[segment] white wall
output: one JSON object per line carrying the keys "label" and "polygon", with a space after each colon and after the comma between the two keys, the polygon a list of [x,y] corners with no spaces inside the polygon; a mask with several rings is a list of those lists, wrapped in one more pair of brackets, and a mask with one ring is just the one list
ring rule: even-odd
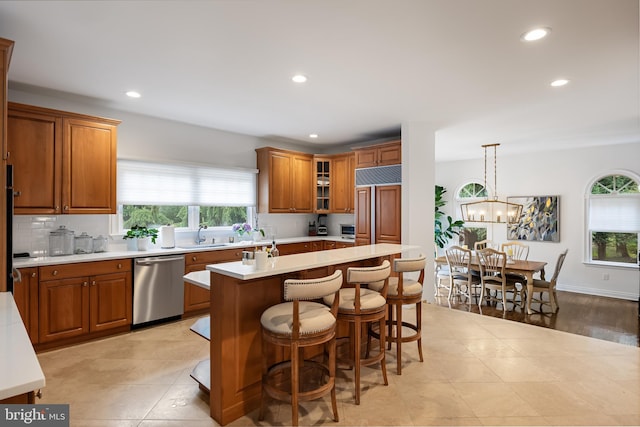
{"label": "white wall", "polygon": [[[510,196],[525,196],[558,195],[560,204],[560,243],[527,242],[530,246],[529,259],[547,261],[546,276],[551,277],[558,254],[567,247],[569,252],[560,276],[558,289],[634,300],[638,298],[639,275],[638,268],[613,268],[585,264],[585,196],[589,182],[598,175],[614,169],[626,169],[640,174],[640,141],[639,143],[532,154],[508,157],[502,156],[498,147],[497,184],[500,200]],[[464,161],[436,163],[436,184],[444,186],[447,190],[447,204],[444,210],[451,214],[454,206],[454,195],[461,186],[473,180],[483,183],[484,163],[482,159]],[[497,242],[506,241],[506,225],[489,224],[490,238]],[[493,162],[490,154],[487,169],[487,186],[493,187]],[[454,217],[460,217],[459,212],[454,212]],[[610,279],[604,280],[606,274]]]}

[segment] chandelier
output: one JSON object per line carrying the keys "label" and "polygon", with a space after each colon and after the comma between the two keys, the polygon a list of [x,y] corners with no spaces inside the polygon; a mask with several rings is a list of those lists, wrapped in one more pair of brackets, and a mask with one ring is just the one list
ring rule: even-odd
{"label": "chandelier", "polygon": [[[519,222],[523,207],[521,204],[512,203],[498,200],[497,191],[497,147],[501,144],[498,143],[494,144],[487,144],[482,146],[484,150],[484,187],[487,195],[485,200],[466,203],[461,204],[462,217],[465,222],[496,223],[501,223],[514,224]],[[489,199],[487,188],[487,147],[493,147],[494,151],[494,187],[495,195],[493,199]]]}

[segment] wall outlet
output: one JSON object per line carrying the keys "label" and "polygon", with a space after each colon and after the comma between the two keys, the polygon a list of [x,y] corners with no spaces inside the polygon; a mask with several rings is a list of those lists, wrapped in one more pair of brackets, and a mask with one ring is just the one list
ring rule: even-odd
{"label": "wall outlet", "polygon": [[603,279],[604,281],[608,281],[609,279],[609,275],[608,273],[604,273],[603,275]]}

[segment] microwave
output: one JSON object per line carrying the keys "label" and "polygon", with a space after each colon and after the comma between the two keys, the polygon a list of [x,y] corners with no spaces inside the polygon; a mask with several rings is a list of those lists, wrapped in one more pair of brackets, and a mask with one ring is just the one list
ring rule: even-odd
{"label": "microwave", "polygon": [[341,237],[347,239],[354,239],[355,237],[355,225],[351,224],[340,224],[341,233]]}

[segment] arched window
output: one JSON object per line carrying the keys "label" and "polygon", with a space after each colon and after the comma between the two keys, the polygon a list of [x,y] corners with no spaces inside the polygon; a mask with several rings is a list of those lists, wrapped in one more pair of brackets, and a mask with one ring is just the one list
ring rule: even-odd
{"label": "arched window", "polygon": [[[458,191],[455,198],[456,206],[456,212],[454,216],[457,218],[462,218],[460,208],[460,204],[471,202],[477,200],[485,200],[488,196],[488,192],[482,183],[476,182],[471,182],[463,185]],[[477,226],[472,222],[466,222],[464,228],[460,234],[459,244],[467,245],[470,249],[473,249],[474,243],[489,238],[487,235],[487,226]]]}
{"label": "arched window", "polygon": [[597,263],[624,265],[633,265],[637,264],[639,233],[640,235],[640,177],[631,172],[625,171],[616,171],[597,178],[588,186],[587,203],[587,222],[588,250],[587,261]]}

